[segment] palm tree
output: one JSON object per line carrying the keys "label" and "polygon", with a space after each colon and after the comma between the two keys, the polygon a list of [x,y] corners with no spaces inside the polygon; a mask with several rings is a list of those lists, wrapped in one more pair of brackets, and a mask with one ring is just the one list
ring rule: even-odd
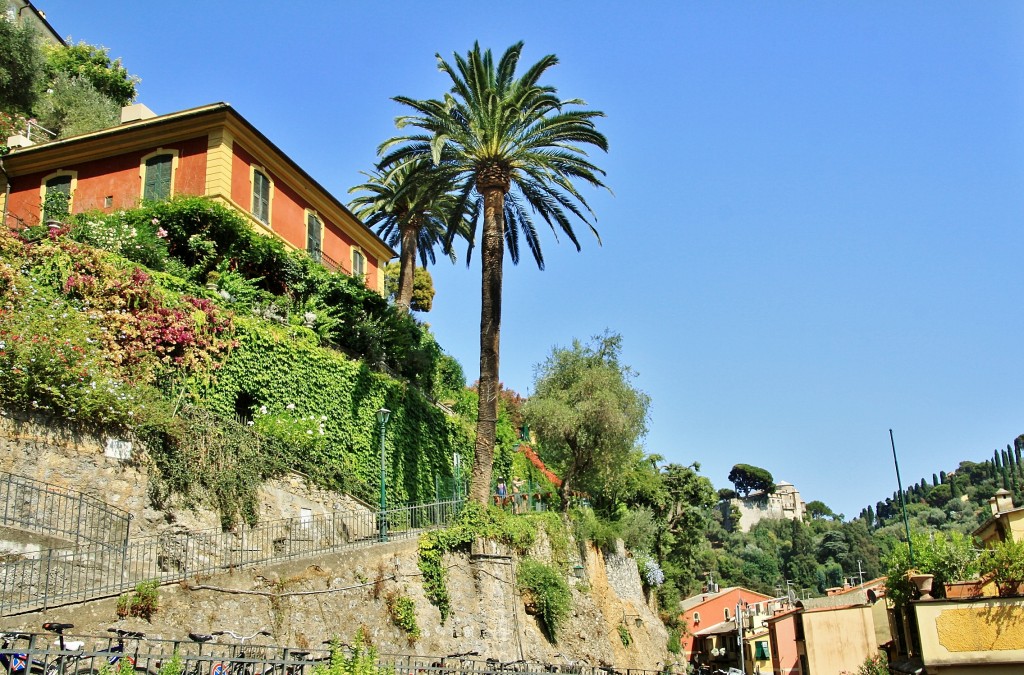
{"label": "palm tree", "polygon": [[[601,241],[587,214],[593,212],[572,182],[577,178],[597,187],[605,187],[601,180],[604,172],[588,160],[583,146],[591,145],[607,151],[607,139],[597,131],[593,121],[604,113],[577,108],[586,104],[578,99],[560,100],[554,87],[538,83],[545,72],[559,61],[555,55],[547,55],[516,78],[516,70],[523,45],[522,41],[507,49],[495,67],[490,50],[482,51],[476,43],[465,57],[454,54],[454,67],[437,54],[438,68],[452,79],[451,90],[441,99],[417,100],[400,96],[393,99],[416,112],[396,119],[397,127],[418,127],[419,133],[392,138],[381,145],[382,166],[398,166],[429,158],[449,175],[458,187],[460,213],[474,204],[483,221],[479,396],[477,434],[470,498],[483,504],[489,499],[498,403],[502,268],[506,242],[514,265],[519,261],[519,239],[521,235],[541,270],[544,266],[540,245],[527,205],[549,225],[557,238],[561,231],[580,249],[567,212],[584,221]],[[472,252],[478,219],[473,219],[469,239]],[[449,247],[454,233],[450,226],[445,239]]]}
{"label": "palm tree", "polygon": [[[396,304],[406,310],[410,308],[414,288],[413,277],[418,252],[423,268],[436,263],[434,247],[444,241],[448,222],[457,200],[450,190],[452,185],[429,160],[418,160],[403,164],[391,170],[379,169],[371,174],[363,173],[368,178],[367,182],[352,188],[349,192],[362,192],[350,202],[350,208],[368,227],[377,227],[377,233],[391,246],[400,246],[400,267]],[[450,246],[446,246],[446,251],[454,263],[455,257]],[[467,231],[464,225],[460,231]]]}

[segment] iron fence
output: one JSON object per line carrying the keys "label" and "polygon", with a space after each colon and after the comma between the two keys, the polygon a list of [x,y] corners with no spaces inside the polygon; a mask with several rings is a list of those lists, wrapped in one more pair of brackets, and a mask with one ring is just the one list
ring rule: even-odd
{"label": "iron fence", "polygon": [[1,525],[63,540],[71,547],[90,545],[110,549],[122,550],[128,538],[130,515],[125,511],[109,505],[98,499],[74,490],[65,489],[29,478],[12,474],[0,475],[0,500],[3,504]]}
{"label": "iron fence", "polygon": [[318,555],[374,544],[383,538],[398,539],[413,536],[422,530],[447,526],[459,512],[462,502],[450,500],[388,509],[383,512],[353,509],[265,522],[227,532],[219,530],[192,531],[181,529],[130,540],[120,550],[99,544],[87,544],[71,551],[45,550],[36,555],[14,556],[0,562],[0,616],[117,595],[131,589],[140,582],[153,580],[163,584],[244,567]]}
{"label": "iron fence", "polygon": [[[99,673],[106,664],[114,673],[121,672],[117,662],[127,659],[136,675],[157,675],[173,659],[177,660],[181,675],[313,675],[318,666],[325,667],[330,664],[331,648],[302,649],[269,645],[201,643],[189,639],[175,640],[156,640],[137,634],[142,637],[65,637],[65,649],[60,648],[53,635],[6,633],[0,648],[0,675],[28,675],[35,673],[50,675],[82,675]],[[506,675],[510,673],[537,674],[563,673],[571,675],[670,675],[672,669],[652,670],[617,668],[608,664],[595,665],[557,655],[557,662],[518,660],[506,662],[473,654],[438,656],[379,654],[375,662],[379,669],[399,675]],[[351,647],[340,643],[338,647],[346,657],[353,654]]]}

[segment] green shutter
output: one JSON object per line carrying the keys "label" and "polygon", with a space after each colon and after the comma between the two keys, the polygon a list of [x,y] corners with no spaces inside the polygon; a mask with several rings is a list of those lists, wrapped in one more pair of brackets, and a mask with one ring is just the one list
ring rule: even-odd
{"label": "green shutter", "polygon": [[307,250],[312,258],[319,262],[321,259],[321,223],[314,215],[310,215],[307,222]]}
{"label": "green shutter", "polygon": [[[54,219],[61,220],[65,218],[69,215],[69,211],[68,206],[70,203],[72,179],[71,176],[61,176],[48,180],[45,185],[43,221]],[[65,198],[59,199],[49,196],[55,193],[62,193]]]}
{"label": "green shutter", "polygon": [[765,641],[756,641],[755,644],[756,647],[755,652],[755,660],[765,660],[771,657],[768,651],[768,643]]}
{"label": "green shutter", "polygon": [[262,222],[269,224],[269,180],[264,174],[258,171],[254,171],[253,190],[253,215]]}
{"label": "green shutter", "polygon": [[171,193],[171,179],[172,155],[166,154],[153,157],[146,161],[145,178],[143,196],[144,200],[164,200],[169,198]]}

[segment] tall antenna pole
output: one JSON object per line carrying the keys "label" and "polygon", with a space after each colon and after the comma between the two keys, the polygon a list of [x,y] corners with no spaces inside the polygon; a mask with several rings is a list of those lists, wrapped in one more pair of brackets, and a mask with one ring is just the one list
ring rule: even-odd
{"label": "tall antenna pole", "polygon": [[892,429],[890,427],[889,432],[893,453],[899,492],[900,501],[906,532],[910,561],[912,566],[914,562],[914,558],[909,525],[904,494],[900,477],[898,462],[894,442]]}

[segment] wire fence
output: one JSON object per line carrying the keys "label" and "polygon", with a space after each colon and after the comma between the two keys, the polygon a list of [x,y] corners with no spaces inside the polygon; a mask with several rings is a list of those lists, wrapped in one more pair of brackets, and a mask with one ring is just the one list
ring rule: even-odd
{"label": "wire fence", "polygon": [[[176,659],[182,675],[313,675],[317,666],[328,667],[331,659],[331,646],[311,649],[251,644],[222,644],[194,639],[170,640],[155,640],[138,633],[130,633],[124,637],[64,637],[64,650],[53,634],[4,633],[0,654],[0,673],[7,675],[53,675],[99,673],[106,665],[114,673],[123,672],[119,666],[123,662],[130,664],[133,675],[155,675],[170,672],[167,664]],[[377,668],[400,675],[504,675],[508,673],[564,673],[573,675],[665,675],[673,672],[669,669],[653,670],[618,668],[606,664],[594,665],[556,654],[556,662],[517,660],[506,662],[473,653],[439,656],[379,654],[376,662]],[[349,645],[337,644],[343,655],[349,657],[355,654]],[[195,636],[208,641],[212,636]]]}
{"label": "wire fence", "polygon": [[0,616],[117,595],[133,588],[140,582],[154,580],[162,584],[179,581],[195,576],[329,553],[412,536],[423,530],[448,526],[461,509],[462,501],[449,500],[426,504],[392,508],[382,512],[365,509],[338,510],[333,513],[262,522],[252,527],[241,527],[237,531],[207,530],[203,531],[169,530],[156,535],[123,541],[119,549],[100,543],[86,543],[71,551],[48,549],[32,555],[12,556],[0,561]]}
{"label": "wire fence", "polygon": [[65,489],[29,478],[12,474],[1,474],[0,479],[0,499],[3,503],[1,526],[56,538],[65,541],[68,548],[90,545],[108,549],[122,550],[128,538],[130,515],[125,511],[108,505],[100,500],[77,491]]}

